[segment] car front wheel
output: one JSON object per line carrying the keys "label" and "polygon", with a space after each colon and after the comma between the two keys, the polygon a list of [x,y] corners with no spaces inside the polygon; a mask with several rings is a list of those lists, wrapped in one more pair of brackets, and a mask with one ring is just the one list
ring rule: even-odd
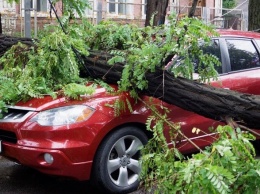
{"label": "car front wheel", "polygon": [[141,171],[140,158],[140,149],[147,143],[148,139],[143,131],[136,127],[124,127],[119,130],[115,131],[108,135],[105,139],[101,144],[98,150],[94,161],[92,175],[93,180],[97,186],[107,193],[128,193],[134,191],[138,188],[139,182],[139,175]]}

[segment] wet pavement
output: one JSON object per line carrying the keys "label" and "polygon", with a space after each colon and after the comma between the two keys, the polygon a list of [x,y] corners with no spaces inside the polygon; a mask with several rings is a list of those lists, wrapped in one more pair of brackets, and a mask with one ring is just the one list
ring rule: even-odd
{"label": "wet pavement", "polygon": [[96,189],[92,187],[90,182],[86,181],[82,182],[64,178],[51,176],[43,174],[33,169],[17,164],[6,159],[0,156],[0,193],[3,194],[103,194]]}

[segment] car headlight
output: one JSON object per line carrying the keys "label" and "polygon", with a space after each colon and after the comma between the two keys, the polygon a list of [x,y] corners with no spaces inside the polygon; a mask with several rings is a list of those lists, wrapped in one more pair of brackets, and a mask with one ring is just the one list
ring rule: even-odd
{"label": "car headlight", "polygon": [[95,111],[92,108],[84,105],[74,105],[72,106],[68,106],[56,108],[48,110],[41,112],[35,116],[29,121],[34,122],[36,122],[41,125],[44,126],[49,126],[66,125],[70,124],[87,120],[93,113]]}

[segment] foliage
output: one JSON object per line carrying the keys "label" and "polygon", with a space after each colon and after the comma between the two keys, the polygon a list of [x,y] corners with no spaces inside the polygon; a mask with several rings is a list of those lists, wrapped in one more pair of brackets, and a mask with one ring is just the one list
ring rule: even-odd
{"label": "foliage", "polygon": [[[148,35],[145,28],[140,28],[133,24],[128,24],[122,25],[118,23],[110,21],[103,21],[98,24],[94,26],[92,25],[85,25],[85,40],[86,42],[92,50],[101,50],[110,51],[117,56],[122,55],[132,47],[138,47],[149,39]],[[157,31],[154,29],[154,33]]]}
{"label": "foliage", "polygon": [[77,49],[83,54],[87,54],[86,46],[83,40],[79,40],[72,37],[68,38],[60,29],[58,29],[47,36],[42,36],[41,40],[35,42],[35,47],[29,47],[20,43],[14,46],[8,51],[4,55],[0,60],[0,66],[4,66],[0,73],[0,80],[1,78],[0,86],[0,104],[12,104],[18,101],[22,100],[24,101],[34,97],[40,97],[46,94],[52,95],[54,98],[56,94],[55,91],[59,90],[65,85],[73,82],[80,83],[85,81],[79,77],[79,68],[77,60],[72,49],[72,46]]}
{"label": "foliage", "polygon": [[[193,66],[193,62],[186,56],[202,57],[203,53],[197,45],[197,40],[201,39],[207,42],[210,36],[204,36],[208,33],[216,35],[212,29],[197,19],[184,18],[183,20],[179,21],[172,19],[172,24],[167,27],[161,26],[140,28],[134,25],[122,25],[108,21],[103,22],[98,25],[94,26],[83,20],[81,25],[74,23],[66,27],[66,34],[56,27],[50,26],[46,27],[44,31],[39,34],[39,41],[35,41],[35,47],[28,48],[27,46],[19,44],[15,46],[4,55],[0,61],[4,68],[0,73],[1,79],[6,80],[0,83],[2,92],[6,94],[7,86],[12,85],[13,90],[9,90],[8,95],[1,96],[0,100],[7,104],[14,103],[20,100],[27,100],[33,97],[40,97],[44,94],[49,94],[55,97],[55,91],[65,88],[64,85],[75,82],[79,83],[83,81],[79,77],[79,71],[84,69],[77,64],[79,59],[75,54],[75,50],[81,54],[88,55],[88,50],[105,50],[111,52],[115,57],[110,60],[109,63],[125,62],[125,66],[120,83],[120,87],[122,91],[130,91],[133,96],[137,97],[138,91],[147,88],[147,81],[144,74],[149,71],[154,72],[158,68],[163,68],[168,62],[169,56],[183,56],[187,58],[181,68],[171,69],[175,75],[183,74],[181,75],[191,78],[194,71]],[[202,64],[203,70],[207,73],[201,74],[203,79],[218,75],[210,62]],[[205,55],[203,60],[206,61],[205,57],[210,60],[215,57]],[[71,93],[63,93],[72,95]],[[192,49],[186,49],[191,47]]]}
{"label": "foliage", "polygon": [[147,146],[143,149],[142,168],[142,173],[141,175],[147,190],[152,189],[154,193],[223,193],[258,193],[260,189],[258,183],[260,179],[260,161],[254,159],[255,155],[254,148],[250,141],[256,138],[252,135],[242,131],[238,128],[234,129],[230,126],[219,126],[215,131],[219,133],[219,137],[211,146],[200,152],[191,156],[183,156],[178,150],[174,142],[170,149],[163,134],[164,127],[169,126],[172,128],[172,134],[176,135],[181,132],[176,125],[167,121],[166,116],[158,116],[157,114],[149,118],[147,124],[149,130],[153,132],[153,138],[149,141]]}
{"label": "foliage", "polygon": [[7,0],[8,3],[14,3],[12,2],[18,3],[21,1],[19,0]]}
{"label": "foliage", "polygon": [[66,85],[62,88],[62,91],[65,93],[63,94],[69,98],[74,99],[78,99],[82,98],[79,96],[84,95],[92,95],[95,91],[95,87],[86,87],[85,85],[73,83],[70,83]]}
{"label": "foliage", "polygon": [[224,8],[231,9],[235,7],[237,3],[237,0],[223,0],[223,4],[222,7]]}
{"label": "foliage", "polygon": [[[143,90],[147,88],[147,81],[144,76],[148,72],[154,72],[159,68],[164,68],[169,63],[171,67],[170,70],[176,76],[182,75],[184,77],[192,79],[194,71],[193,60],[195,59],[201,59],[197,69],[204,69],[198,73],[200,73],[200,80],[205,81],[218,75],[213,65],[219,63],[215,56],[204,54],[198,43],[198,39],[206,43],[209,42],[211,36],[218,36],[212,27],[203,24],[201,20],[194,18],[183,18],[182,20],[178,20],[173,14],[171,17],[171,23],[167,26],[158,26],[151,28],[150,26],[140,29],[132,28],[128,26],[124,29],[123,34],[127,31],[130,36],[124,38],[124,45],[120,49],[120,53],[117,51],[112,51],[116,58],[111,59],[109,63],[117,62],[121,62],[125,63],[125,66],[120,84],[120,88],[124,91],[129,91],[134,97],[138,96],[138,91]],[[177,67],[172,64],[176,61],[171,61],[171,57],[177,60],[180,56],[184,58],[184,62]],[[105,33],[102,37],[110,37],[110,34]],[[115,34],[120,31],[120,27],[115,28],[119,30]],[[111,27],[108,31],[113,31]]]}
{"label": "foliage", "polygon": [[[80,18],[82,18],[84,14],[84,10],[86,10],[86,8],[90,8],[88,0],[72,0],[74,1],[68,0],[62,0],[63,8],[63,14],[68,16],[71,17],[75,17],[75,13],[79,15]],[[54,4],[60,1],[61,0],[54,0],[53,2]]]}

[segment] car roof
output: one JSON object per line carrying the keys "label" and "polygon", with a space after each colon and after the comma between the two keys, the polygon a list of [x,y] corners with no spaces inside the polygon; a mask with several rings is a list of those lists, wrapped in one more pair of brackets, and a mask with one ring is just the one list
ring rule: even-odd
{"label": "car roof", "polygon": [[260,33],[249,31],[244,31],[229,29],[220,29],[222,30],[217,30],[217,31],[220,35],[222,37],[226,36],[231,37],[236,37],[251,38],[260,39]]}

